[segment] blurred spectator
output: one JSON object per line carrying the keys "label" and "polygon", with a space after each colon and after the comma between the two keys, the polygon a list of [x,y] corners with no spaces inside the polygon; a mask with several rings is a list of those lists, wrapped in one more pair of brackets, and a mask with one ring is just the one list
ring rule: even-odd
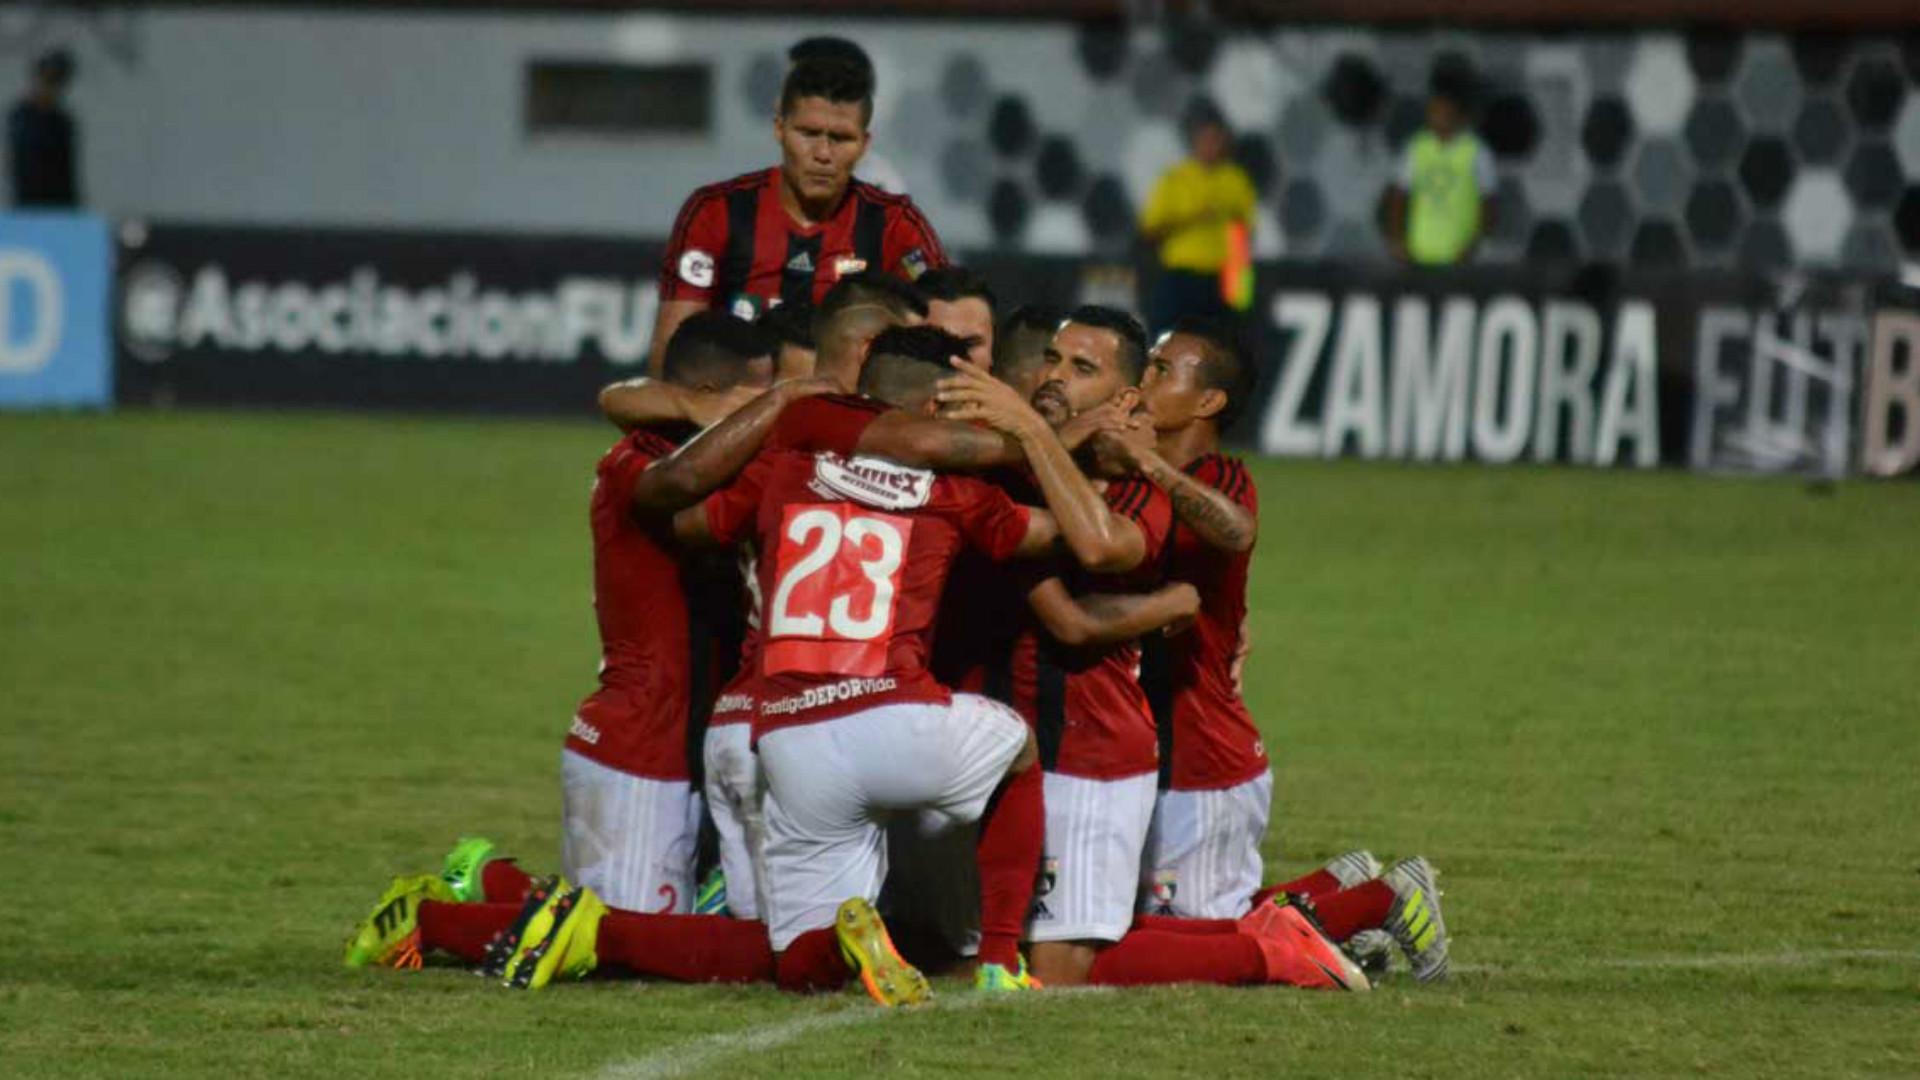
{"label": "blurred spectator", "polygon": [[13,205],[24,208],[71,208],[79,206],[80,194],[77,166],[77,126],[61,101],[75,71],[74,59],[66,50],[55,50],[36,59],[29,91],[8,113],[7,138]]}
{"label": "blurred spectator", "polygon": [[1387,246],[1397,260],[1424,265],[1447,265],[1467,261],[1490,226],[1494,210],[1490,198],[1496,183],[1491,153],[1467,127],[1473,80],[1466,71],[1440,67],[1432,74],[1425,126],[1408,143],[1398,183],[1389,189],[1384,222]]}
{"label": "blurred spectator", "polygon": [[1142,238],[1158,246],[1160,270],[1147,305],[1150,325],[1157,332],[1183,316],[1231,316],[1221,294],[1220,273],[1229,256],[1229,226],[1238,221],[1250,230],[1257,203],[1256,189],[1246,171],[1231,159],[1232,136],[1223,113],[1210,102],[1200,98],[1189,108],[1183,123],[1191,156],[1171,168],[1156,184],[1141,218]]}

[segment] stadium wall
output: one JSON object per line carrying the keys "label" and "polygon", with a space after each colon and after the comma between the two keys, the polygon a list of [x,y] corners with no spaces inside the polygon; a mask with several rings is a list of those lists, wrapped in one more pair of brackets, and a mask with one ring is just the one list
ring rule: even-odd
{"label": "stadium wall", "polygon": [[[1485,263],[1598,262],[1643,267],[1816,268],[1890,272],[1920,249],[1920,35],[1641,30],[1521,31],[1317,26],[1250,29],[1077,27],[1065,22],[359,10],[333,13],[288,8],[99,8],[37,15],[21,34],[0,33],[0,52],[19,59],[58,41],[76,46],[84,68],[75,92],[91,203],[114,216],[305,225],[434,227],[662,236],[682,195],[698,184],[765,164],[772,155],[766,120],[788,43],[809,32],[849,33],[872,50],[881,82],[873,175],[909,189],[953,246],[1055,255],[1117,254],[1130,243],[1134,207],[1180,149],[1175,119],[1195,93],[1217,98],[1242,134],[1240,151],[1262,189],[1259,255],[1383,262],[1373,218],[1436,55],[1455,52],[1473,61],[1489,84],[1481,128],[1499,159],[1498,229],[1484,249]],[[618,138],[529,135],[522,124],[525,66],[537,58],[710,65],[713,104],[709,134]]]}

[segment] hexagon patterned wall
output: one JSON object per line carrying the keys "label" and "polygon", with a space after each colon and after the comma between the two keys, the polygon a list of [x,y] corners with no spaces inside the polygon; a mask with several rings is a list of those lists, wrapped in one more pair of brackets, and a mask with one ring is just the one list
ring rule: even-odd
{"label": "hexagon patterned wall", "polygon": [[1263,194],[1257,252],[1309,258],[1384,259],[1376,225],[1380,194],[1397,173],[1402,144],[1421,123],[1427,76],[1438,61],[1468,64],[1478,84],[1476,127],[1495,158],[1497,224],[1479,256],[1485,261],[1597,261],[1649,266],[1839,267],[1887,272],[1920,252],[1920,34],[1898,39],[1668,31],[1545,35],[1328,28],[1222,32],[1184,23],[1157,30],[1098,25],[1075,31],[1069,67],[1001,63],[994,54],[960,50],[907,76],[927,84],[882,90],[927,106],[899,119],[914,131],[880,130],[881,139],[929,149],[939,187],[913,192],[939,221],[943,212],[981,214],[995,243],[1023,250],[1120,255],[1130,249],[1138,206],[1180,152],[1179,117],[1202,94],[1219,104],[1236,129],[1237,152]]}

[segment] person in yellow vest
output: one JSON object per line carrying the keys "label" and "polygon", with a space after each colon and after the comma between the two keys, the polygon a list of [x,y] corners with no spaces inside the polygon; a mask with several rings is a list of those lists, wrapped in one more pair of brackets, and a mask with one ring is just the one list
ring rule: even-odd
{"label": "person in yellow vest", "polygon": [[1220,272],[1229,255],[1228,227],[1237,222],[1251,229],[1257,202],[1255,186],[1246,171],[1232,159],[1232,135],[1225,118],[1216,105],[1202,97],[1189,106],[1184,123],[1190,156],[1169,169],[1158,181],[1142,214],[1140,228],[1144,240],[1158,247],[1160,270],[1146,305],[1152,331],[1159,332],[1183,316],[1223,316],[1231,314],[1221,295]]}
{"label": "person in yellow vest", "polygon": [[1397,260],[1430,267],[1468,262],[1494,217],[1491,196],[1496,184],[1491,151],[1469,130],[1467,104],[1470,87],[1465,74],[1443,70],[1433,73],[1427,109],[1427,123],[1408,143],[1400,177],[1388,194],[1384,224],[1388,248]]}

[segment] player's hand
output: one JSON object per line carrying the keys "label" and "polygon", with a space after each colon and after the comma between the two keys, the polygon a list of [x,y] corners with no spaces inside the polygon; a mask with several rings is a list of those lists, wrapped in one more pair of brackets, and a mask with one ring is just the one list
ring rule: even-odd
{"label": "player's hand", "polygon": [[1074,415],[1057,432],[1062,443],[1071,451],[1076,450],[1095,436],[1106,432],[1123,433],[1131,423],[1131,402],[1122,400],[1128,392],[1124,391],[1107,402]]}
{"label": "player's hand", "polygon": [[746,385],[738,385],[730,389],[717,391],[686,389],[682,391],[683,410],[688,421],[702,428],[710,427],[755,399],[762,393],[762,389]]}
{"label": "player's hand", "polygon": [[1044,420],[1018,392],[983,368],[957,356],[952,362],[956,374],[939,381],[935,397],[942,407],[942,415],[948,419],[983,422],[998,431],[1016,436],[1047,426]]}
{"label": "player's hand", "polygon": [[1162,588],[1163,593],[1177,606],[1180,615],[1163,627],[1161,633],[1169,638],[1187,632],[1194,624],[1200,609],[1200,596],[1195,586],[1186,582],[1176,582]]}

